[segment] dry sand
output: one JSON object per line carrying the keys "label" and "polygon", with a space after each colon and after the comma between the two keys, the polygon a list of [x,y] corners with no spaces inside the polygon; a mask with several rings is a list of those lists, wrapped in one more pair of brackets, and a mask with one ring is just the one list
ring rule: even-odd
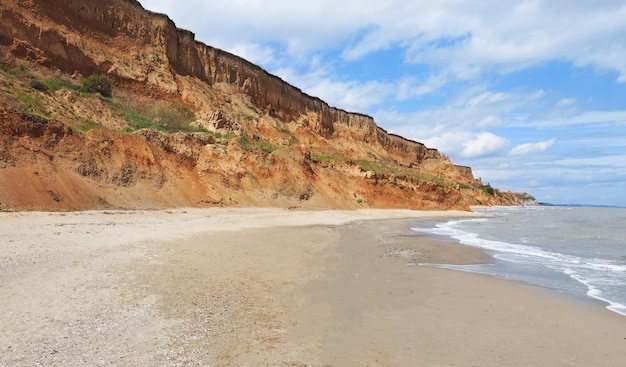
{"label": "dry sand", "polygon": [[474,263],[488,260],[479,250],[408,234],[409,220],[389,218],[415,218],[467,216],[465,212],[419,212],[399,210],[329,211],[312,212],[271,209],[193,209],[147,212],[0,213],[0,366],[487,366],[622,366],[626,357],[626,318],[607,311],[600,304],[579,302],[532,287],[499,279],[412,264],[421,262]]}

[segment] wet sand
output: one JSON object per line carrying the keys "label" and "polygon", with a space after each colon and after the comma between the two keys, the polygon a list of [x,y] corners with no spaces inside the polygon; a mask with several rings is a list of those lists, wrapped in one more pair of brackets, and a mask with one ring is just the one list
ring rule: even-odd
{"label": "wet sand", "polygon": [[626,356],[626,318],[608,311],[597,303],[583,303],[526,285],[479,275],[415,265],[419,263],[472,263],[489,261],[480,250],[409,234],[410,218],[421,219],[470,215],[457,212],[421,212],[390,210],[300,212],[274,209],[191,209],[147,212],[0,213],[0,366],[67,366],[71,365],[118,366],[152,365],[157,366],[479,366],[620,366]]}

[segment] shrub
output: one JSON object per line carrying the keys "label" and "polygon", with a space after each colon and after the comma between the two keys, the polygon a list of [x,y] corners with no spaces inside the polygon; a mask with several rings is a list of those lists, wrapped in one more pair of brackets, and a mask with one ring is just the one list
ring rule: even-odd
{"label": "shrub", "polygon": [[481,190],[486,194],[492,196],[494,196],[495,192],[496,192],[493,187],[489,184],[485,185],[480,186]]}
{"label": "shrub", "polygon": [[32,79],[30,83],[31,88],[43,92],[47,92],[48,90],[48,88],[44,83],[37,79]]}
{"label": "shrub", "polygon": [[150,104],[116,100],[108,100],[106,101],[113,110],[124,116],[129,125],[131,131],[141,129],[154,129],[167,132],[175,132],[179,131],[186,132],[191,132],[200,131],[200,129],[191,126],[190,124],[195,118],[195,113],[183,104],[164,101],[150,102]]}
{"label": "shrub", "polygon": [[160,130],[168,132],[183,131],[191,132],[198,130],[191,127],[190,123],[194,120],[195,116],[194,112],[184,105],[165,102],[158,102],[148,113],[155,127]]}
{"label": "shrub", "polygon": [[525,201],[536,201],[536,198],[533,196],[525,192],[521,193],[516,193],[515,196],[516,196],[518,200]]}
{"label": "shrub", "polygon": [[104,97],[112,97],[112,86],[110,81],[108,77],[104,75],[98,74],[94,74],[84,79],[83,84],[82,90],[89,93],[100,93]]}

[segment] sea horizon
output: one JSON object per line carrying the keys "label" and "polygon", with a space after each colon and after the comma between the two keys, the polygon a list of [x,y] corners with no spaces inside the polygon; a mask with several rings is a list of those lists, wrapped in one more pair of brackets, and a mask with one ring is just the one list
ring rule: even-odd
{"label": "sea horizon", "polygon": [[579,207],[600,208],[609,208],[626,209],[626,206],[607,205],[601,204],[562,204],[543,202],[537,202],[539,203],[535,206],[562,207]]}

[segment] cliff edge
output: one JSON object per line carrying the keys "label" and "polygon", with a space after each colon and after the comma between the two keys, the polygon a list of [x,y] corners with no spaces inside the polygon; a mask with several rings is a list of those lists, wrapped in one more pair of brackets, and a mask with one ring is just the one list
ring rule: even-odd
{"label": "cliff edge", "polygon": [[[0,210],[71,210],[105,208],[158,208],[182,206],[268,206],[315,208],[358,208],[469,209],[470,205],[517,204],[529,199],[528,195],[501,192],[474,179],[470,168],[457,166],[436,150],[384,131],[371,117],[334,108],[244,59],[196,41],[193,33],[179,29],[167,16],[146,11],[134,0],[38,0],[26,1],[6,0],[0,6]],[[112,83],[107,93],[87,88],[94,79]]]}

